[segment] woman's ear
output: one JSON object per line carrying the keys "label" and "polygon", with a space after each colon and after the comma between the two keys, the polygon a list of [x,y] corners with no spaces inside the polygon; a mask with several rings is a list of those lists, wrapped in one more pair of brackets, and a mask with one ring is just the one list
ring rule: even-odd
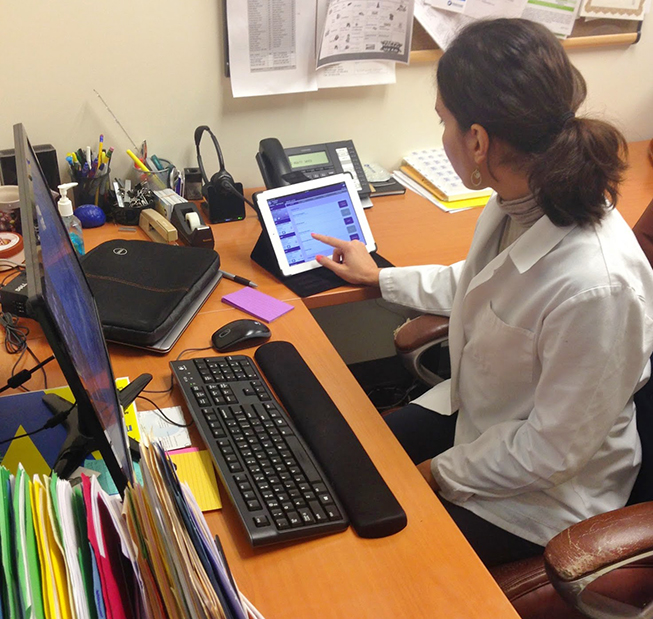
{"label": "woman's ear", "polygon": [[467,138],[469,151],[476,165],[481,165],[486,162],[488,155],[490,144],[490,139],[488,133],[483,126],[475,123],[471,125],[471,126],[467,134]]}

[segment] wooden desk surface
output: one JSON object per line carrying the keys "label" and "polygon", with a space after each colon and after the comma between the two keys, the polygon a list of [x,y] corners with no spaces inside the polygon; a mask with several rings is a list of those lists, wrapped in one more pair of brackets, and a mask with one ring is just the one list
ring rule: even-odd
{"label": "wooden desk surface", "polygon": [[[294,619],[311,616],[321,619],[352,617],[387,619],[402,617],[488,619],[517,617],[512,607],[448,516],[434,494],[413,465],[302,302],[293,300],[294,309],[273,323],[273,339],[293,342],[353,429],[407,514],[409,523],[404,530],[390,537],[373,540],[359,538],[350,526],[346,532],[308,541],[255,550],[249,546],[236,513],[227,500],[222,510],[205,514],[211,530],[219,535],[239,587],[268,619]],[[135,377],[145,370],[156,376],[147,390],[166,390],[171,382],[168,360],[178,357],[184,349],[206,347],[216,326],[243,315],[236,310],[224,306],[221,310],[201,312],[193,321],[169,356],[154,355],[119,345],[109,346],[115,376]],[[145,394],[161,406],[182,405],[181,393],[175,390],[167,395]],[[64,384],[63,375],[52,362],[47,369],[49,386]],[[43,337],[32,340],[31,346],[38,358],[44,358],[49,349]],[[8,355],[0,353],[0,367],[6,375],[10,366]],[[36,375],[30,387],[35,390],[42,386],[42,376]],[[201,356],[209,351],[186,354],[183,358]],[[253,355],[254,349],[245,349],[244,354]]]}
{"label": "wooden desk surface", "polygon": [[[248,259],[260,226],[250,214],[245,221],[212,226],[225,269],[256,281],[263,291],[292,303],[295,308],[272,324],[273,339],[293,342],[346,418],[408,515],[408,527],[396,535],[376,540],[359,539],[352,530],[320,539],[254,551],[245,539],[235,512],[228,503],[221,511],[206,514],[211,529],[219,534],[240,588],[268,619],[316,617],[321,619],[351,617],[395,618],[399,617],[508,618],[518,616],[447,515],[310,314],[308,308],[369,298],[375,292],[354,287],[343,287],[303,301],[294,297],[284,286]],[[448,263],[465,257],[479,209],[449,215],[409,193],[402,197],[378,198],[368,213],[382,255],[398,265],[433,262]],[[210,334],[224,323],[244,315],[220,302],[221,295],[240,287],[225,280],[209,300],[168,356],[160,356],[117,345],[109,345],[115,376],[136,376],[145,370],[156,376],[148,390],[162,390],[170,386],[169,359],[177,358],[184,349],[208,347]],[[619,207],[629,224],[633,224],[653,196],[653,169],[645,157],[645,143],[632,145],[633,167],[624,188],[624,198]],[[109,237],[140,238],[140,232],[120,232],[116,226],[84,232],[89,247]],[[171,394],[151,396],[160,407],[181,403],[181,396],[176,389]],[[49,348],[36,329],[30,344],[41,359]],[[62,384],[63,376],[52,363],[48,368],[49,385]],[[14,360],[0,352],[0,375],[7,376]],[[40,373],[28,384],[31,389],[42,388]]]}

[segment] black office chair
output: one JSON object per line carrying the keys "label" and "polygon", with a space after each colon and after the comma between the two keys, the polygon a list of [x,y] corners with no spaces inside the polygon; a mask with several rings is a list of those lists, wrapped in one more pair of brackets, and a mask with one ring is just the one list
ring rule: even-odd
{"label": "black office chair", "polygon": [[[580,619],[587,617],[598,619],[653,619],[653,378],[635,396],[638,432],[642,443],[642,465],[626,507],[588,519],[566,529],[547,544],[544,555],[500,566],[491,570],[496,581],[523,619]],[[395,333],[395,347],[405,366],[426,384],[435,385],[445,377],[439,369],[448,365],[442,362],[448,335],[448,317],[423,315],[402,325]],[[653,200],[632,229],[653,267]]]}

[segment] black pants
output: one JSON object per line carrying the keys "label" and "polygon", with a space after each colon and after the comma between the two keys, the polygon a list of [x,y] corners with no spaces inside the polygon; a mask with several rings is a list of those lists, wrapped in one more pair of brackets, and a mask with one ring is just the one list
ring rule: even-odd
{"label": "black pants", "polygon": [[[385,418],[386,422],[415,464],[431,459],[453,446],[455,429],[456,415],[444,416],[415,404],[410,404],[389,414]],[[465,537],[486,566],[490,567],[542,554],[544,548],[492,524],[466,509],[439,497],[443,505]]]}

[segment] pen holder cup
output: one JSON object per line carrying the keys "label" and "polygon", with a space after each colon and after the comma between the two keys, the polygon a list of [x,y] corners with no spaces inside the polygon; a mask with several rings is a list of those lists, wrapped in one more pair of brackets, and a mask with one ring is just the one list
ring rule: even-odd
{"label": "pen holder cup", "polygon": [[160,170],[145,171],[138,169],[136,171],[139,182],[145,183],[150,190],[162,190],[168,188],[173,188],[174,183],[178,175],[175,167],[170,161],[163,159],[158,160],[164,167]]}
{"label": "pen holder cup", "polygon": [[138,226],[141,212],[147,208],[152,208],[152,205],[148,204],[143,206],[119,208],[118,207],[114,208],[112,214],[114,222],[119,225],[126,226]]}
{"label": "pen holder cup", "polygon": [[114,198],[110,192],[110,172],[108,171],[90,178],[86,177],[73,179],[79,184],[73,190],[75,206],[76,208],[86,204],[93,204],[100,207],[108,217],[113,209]]}

